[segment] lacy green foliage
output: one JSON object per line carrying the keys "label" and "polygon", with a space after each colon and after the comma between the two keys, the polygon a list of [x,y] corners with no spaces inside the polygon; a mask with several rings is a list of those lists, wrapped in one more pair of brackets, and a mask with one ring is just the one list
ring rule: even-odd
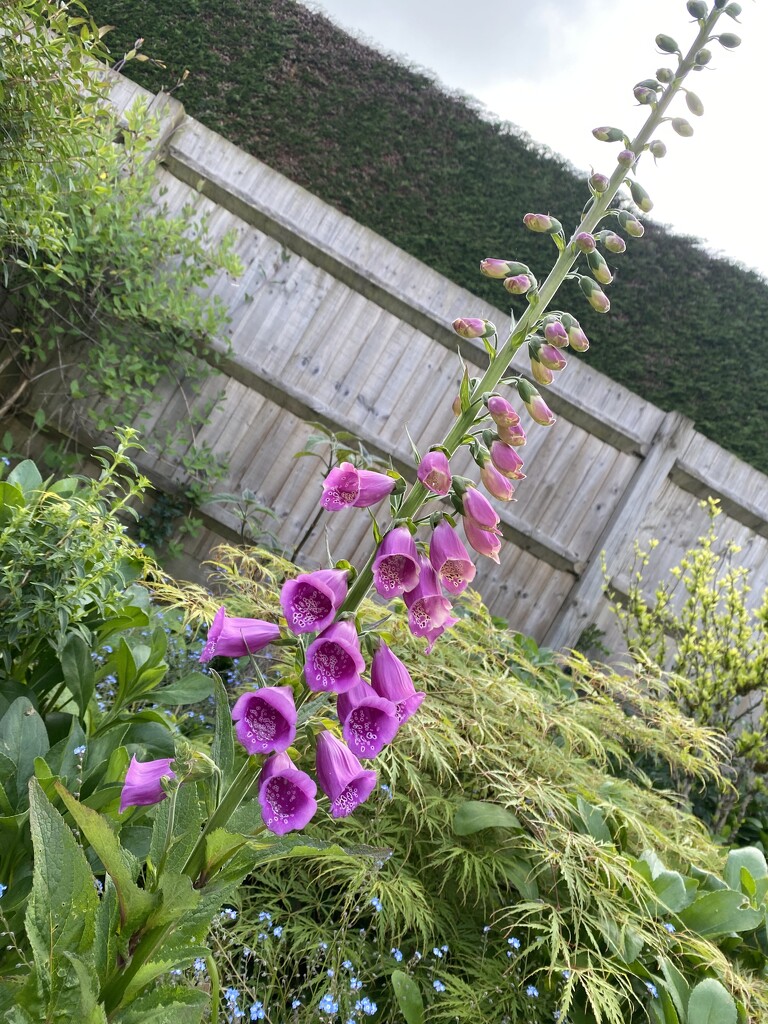
{"label": "lacy green foliage", "polygon": [[93,59],[103,59],[107,52],[99,38],[99,31],[81,3],[60,4],[46,0],[2,0],[0,40],[0,188],[4,200],[0,208],[0,262],[5,276],[16,261],[53,264],[67,248],[67,223],[60,210],[61,194],[76,188],[71,176],[73,164],[88,158],[99,117],[97,102],[99,89],[92,73]]}
{"label": "lacy green foliage", "polygon": [[[93,0],[96,16],[118,26],[113,38],[122,46],[143,35],[170,66],[167,76],[142,66],[128,71],[152,91],[177,82],[184,68],[191,73],[179,95],[191,115],[480,297],[498,305],[499,289],[476,273],[477,261],[488,256],[518,259],[540,273],[542,244],[521,226],[522,215],[546,199],[548,208],[567,225],[576,223],[584,201],[584,189],[573,168],[513,127],[490,119],[466,98],[447,94],[433,79],[359,43],[318,14],[291,0],[247,0],[224,7],[210,0],[180,3],[150,0],[139,7],[124,0]],[[621,276],[615,314],[603,318],[590,311],[574,284],[563,289],[563,308],[573,308],[593,343],[587,359],[594,366],[665,409],[676,409],[692,417],[700,430],[765,471],[768,465],[760,418],[742,415],[768,396],[768,360],[762,338],[747,375],[742,370],[743,337],[754,335],[754,324],[768,316],[768,286],[758,275],[701,251],[693,239],[677,237],[649,223],[644,239],[615,262]]]}
{"label": "lacy green foliage", "polygon": [[683,713],[705,727],[717,729],[730,736],[733,744],[733,789],[725,796],[708,788],[702,793],[693,788],[685,773],[671,776],[677,790],[692,799],[694,808],[715,832],[737,835],[751,818],[744,834],[752,838],[765,829],[768,726],[768,591],[759,610],[752,612],[748,606],[749,571],[738,563],[739,547],[733,543],[717,544],[716,520],[721,511],[715,500],[702,503],[710,515],[710,529],[671,571],[672,581],[663,581],[649,598],[643,593],[643,576],[650,554],[637,548],[627,605],[616,603],[614,608],[629,649],[639,664],[651,663],[670,672],[653,687],[659,700],[676,703]]}
{"label": "lacy green foliage", "polygon": [[[377,628],[407,663],[417,688],[428,691],[426,702],[376,763],[393,799],[380,796],[331,828],[319,822],[307,828],[308,835],[331,836],[348,850],[363,841],[382,851],[379,864],[344,857],[307,870],[300,864],[255,876],[242,898],[240,924],[218,934],[224,982],[240,989],[244,1001],[271,1001],[269,1020],[281,1020],[288,999],[301,998],[308,1020],[326,991],[346,1006],[351,997],[341,963],[350,960],[387,1021],[400,1019],[389,977],[395,965],[388,950],[401,948],[430,1019],[548,1021],[555,1006],[576,1022],[647,1021],[654,1001],[647,983],[671,998],[664,970],[671,964],[691,988],[710,974],[725,986],[729,1010],[737,1011],[729,991],[759,1019],[768,1009],[768,993],[758,975],[764,961],[756,936],[765,923],[765,881],[753,884],[736,873],[722,902],[729,915],[725,925],[702,904],[722,882],[716,875],[722,856],[699,822],[651,787],[634,763],[649,757],[715,786],[723,753],[718,737],[649,694],[643,674],[624,679],[578,659],[561,666],[529,642],[497,627],[475,594],[460,602],[460,621],[427,658],[397,613]],[[231,614],[278,617],[279,582],[295,569],[271,554],[224,548],[212,576]],[[191,620],[208,622],[220,599],[191,586],[183,603]],[[286,929],[280,941],[254,941],[262,910]],[[261,668],[288,682],[297,669],[279,658]],[[365,604],[359,618],[369,624],[380,618],[380,606]],[[447,944],[451,955],[428,958],[428,950]],[[428,962],[412,959],[417,948]],[[446,991],[434,991],[435,977]]]}

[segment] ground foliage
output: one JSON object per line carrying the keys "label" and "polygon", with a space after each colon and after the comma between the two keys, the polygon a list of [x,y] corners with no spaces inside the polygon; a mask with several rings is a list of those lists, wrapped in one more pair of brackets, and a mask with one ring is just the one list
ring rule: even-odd
{"label": "ground foliage", "polygon": [[[143,35],[146,47],[169,64],[166,72],[135,64],[126,71],[150,89],[174,88],[187,68],[191,74],[177,94],[191,115],[477,295],[499,305],[500,288],[477,273],[478,260],[490,256],[523,260],[541,277],[552,259],[548,247],[521,227],[524,212],[545,208],[573,227],[587,195],[582,174],[512,126],[492,121],[465,97],[448,94],[432,78],[354,40],[320,15],[290,0],[245,0],[224,5],[208,0],[181,3],[149,0],[138,7],[124,0],[97,0],[89,6],[98,21],[118,26],[107,39],[117,53]],[[675,236],[649,223],[643,240],[630,240],[629,251],[611,262],[618,278],[613,312],[606,318],[593,314],[571,282],[563,291],[564,308],[572,308],[593,340],[588,363],[666,409],[675,409],[692,417],[701,431],[765,472],[768,462],[758,408],[768,400],[768,366],[764,338],[755,337],[754,325],[768,316],[768,286],[761,276],[701,251],[692,239]],[[745,373],[744,338],[750,338],[749,368]],[[655,60],[649,35],[649,61]]]}
{"label": "ground foliage", "polygon": [[[768,1009],[768,997],[758,976],[763,959],[756,936],[740,936],[763,921],[762,892],[749,916],[727,921],[728,937],[701,902],[726,885],[717,878],[724,855],[672,794],[658,793],[634,764],[653,756],[676,772],[694,772],[700,781],[716,783],[724,751],[716,736],[645,693],[643,676],[625,679],[576,659],[564,667],[525,638],[498,627],[475,594],[459,603],[460,621],[427,658],[398,611],[377,628],[408,663],[416,687],[429,693],[426,702],[376,763],[384,789],[348,820],[310,825],[307,835],[332,836],[348,850],[363,842],[381,850],[380,863],[344,857],[307,869],[295,864],[254,878],[216,930],[217,961],[236,1008],[262,1003],[269,1020],[281,1020],[288,1000],[298,999],[296,1020],[312,1019],[319,1000],[328,995],[346,1014],[363,992],[381,1008],[380,1021],[401,1019],[390,977],[394,969],[406,971],[425,1002],[429,1020],[550,1021],[556,1007],[575,1022],[657,1021],[652,1008],[671,964],[693,985],[708,976],[723,983],[759,1020]],[[212,584],[218,595],[190,586],[181,602],[192,620],[208,622],[222,597],[230,614],[276,618],[280,580],[295,569],[270,553],[224,548],[216,564]],[[261,663],[261,671],[289,682],[296,669],[277,654]],[[716,896],[745,915],[750,908],[739,890]],[[367,603],[360,613],[364,625],[380,618],[381,608]],[[178,589],[159,587],[158,595],[180,603]],[[198,966],[189,979],[205,986],[205,971]]]}

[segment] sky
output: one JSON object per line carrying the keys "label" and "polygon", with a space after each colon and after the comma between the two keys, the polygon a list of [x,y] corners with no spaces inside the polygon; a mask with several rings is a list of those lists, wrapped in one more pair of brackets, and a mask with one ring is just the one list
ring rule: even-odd
{"label": "sky", "polygon": [[[448,88],[472,95],[491,113],[518,126],[534,139],[566,157],[578,169],[612,173],[619,146],[596,142],[590,131],[599,124],[621,126],[631,138],[644,121],[647,110],[636,105],[632,87],[661,66],[674,66],[673,58],[658,51],[654,39],[661,31],[675,38],[685,53],[696,34],[683,0],[513,0],[502,5],[456,0],[306,0],[306,4],[373,46],[432,72]],[[704,103],[704,117],[691,116],[681,96],[670,113],[688,118],[694,129],[693,138],[679,138],[667,124],[656,133],[667,145],[668,155],[657,163],[646,153],[638,169],[638,179],[654,201],[653,219],[680,233],[701,238],[708,249],[759,271],[768,279],[768,249],[764,242],[768,219],[765,214],[766,144],[759,125],[764,122],[765,62],[768,51],[768,1],[742,0],[743,12],[738,23],[727,17],[720,20],[718,31],[737,33],[744,43],[733,51],[712,42],[713,58],[708,68],[692,75],[688,84]]]}

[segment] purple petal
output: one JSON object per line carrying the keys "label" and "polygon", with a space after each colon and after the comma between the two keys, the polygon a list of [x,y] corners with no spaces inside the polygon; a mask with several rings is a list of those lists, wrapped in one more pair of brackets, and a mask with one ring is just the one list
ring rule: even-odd
{"label": "purple petal", "polygon": [[476,575],[476,569],[457,533],[446,520],[442,520],[435,529],[432,535],[429,552],[430,562],[446,589],[455,594],[461,593]]}
{"label": "purple petal", "polygon": [[345,692],[360,682],[360,673],[364,670],[365,662],[360,651],[358,638],[354,622],[346,620],[332,624],[312,642],[307,649],[305,660],[304,675],[308,687],[315,692]]}
{"label": "purple petal", "polygon": [[295,579],[285,581],[281,591],[281,604],[288,626],[295,634],[320,631],[331,624],[339,607],[343,603],[347,590],[347,573],[343,570],[322,570],[313,573],[301,574]]}
{"label": "purple petal", "polygon": [[360,481],[357,469],[351,463],[345,462],[331,470],[323,483],[323,494],[321,500],[322,507],[329,511],[336,511],[353,506],[357,500],[360,488]]}
{"label": "purple petal", "polygon": [[369,507],[375,505],[393,490],[396,482],[394,478],[377,472],[359,469],[358,474],[360,483],[358,495],[354,503],[354,507]]}
{"label": "purple petal", "polygon": [[239,740],[249,754],[278,752],[287,749],[295,739],[297,714],[294,701],[292,688],[288,686],[280,687],[264,687],[252,693],[243,694],[236,702],[232,710],[232,717],[236,724],[235,732]]}
{"label": "purple petal", "polygon": [[175,779],[176,775],[170,768],[173,758],[164,758],[143,762],[138,762],[134,754],[127,770],[121,796],[119,810],[122,814],[129,806],[145,806],[155,804],[166,798],[166,794],[161,784],[163,778]]}
{"label": "purple petal", "polygon": [[331,801],[331,813],[334,818],[344,817],[352,813],[360,803],[366,801],[376,784],[376,771],[364,769],[357,758],[348,747],[327,730],[318,736],[316,769],[318,780],[322,789]]}
{"label": "purple petal", "polygon": [[267,828],[275,834],[282,835],[290,831],[303,828],[315,814],[317,807],[315,796],[317,787],[313,780],[305,773],[296,769],[288,754],[280,753],[268,759],[263,766],[260,780],[258,796],[262,811],[262,817]]}
{"label": "purple petal", "polygon": [[418,581],[420,570],[418,555],[415,543],[407,527],[399,527],[387,533],[380,545],[373,567],[374,585],[379,595],[388,598],[399,596],[415,587]]}
{"label": "purple petal", "polygon": [[206,644],[200,656],[200,662],[208,662],[215,656],[238,657],[258,652],[280,637],[280,628],[276,625],[262,620],[249,618],[227,617],[223,606],[217,613],[209,631]]}

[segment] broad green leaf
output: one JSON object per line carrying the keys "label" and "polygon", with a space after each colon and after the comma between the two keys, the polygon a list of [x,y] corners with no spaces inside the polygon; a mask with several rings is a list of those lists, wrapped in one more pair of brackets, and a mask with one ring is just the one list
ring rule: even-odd
{"label": "broad green leaf", "polygon": [[213,681],[212,677],[199,672],[195,672],[186,676],[181,680],[168,686],[159,688],[154,691],[152,698],[155,703],[168,706],[181,705],[201,702],[210,696],[213,690]]}
{"label": "broad green leaf", "polygon": [[524,899],[538,899],[540,894],[531,862],[513,855],[505,855],[504,860],[504,872],[512,884]]}
{"label": "broad green leaf", "polygon": [[768,876],[768,865],[762,852],[754,847],[745,847],[731,850],[727,857],[723,874],[724,879],[728,886],[737,891],[741,891],[741,875],[742,869],[746,869],[754,882]]}
{"label": "broad green leaf", "polygon": [[454,833],[461,836],[473,834],[487,828],[502,828],[521,829],[520,823],[514,814],[503,807],[493,803],[477,801],[465,801],[458,806],[453,819],[453,827]]}
{"label": "broad green leaf", "polygon": [[198,990],[179,986],[165,986],[159,987],[135,1000],[127,1007],[112,1018],[113,1024],[199,1024],[208,1003],[208,995]]}
{"label": "broad green leaf", "polygon": [[156,899],[149,893],[138,886],[134,880],[139,868],[131,855],[123,849],[108,820],[90,808],[82,804],[59,783],[55,783],[55,789],[80,829],[101,861],[115,886],[119,902],[121,929],[131,934],[143,925],[156,903]]}
{"label": "broad green leaf", "polygon": [[23,493],[26,496],[42,488],[43,480],[34,462],[30,460],[24,460],[15,467],[8,476],[7,482],[17,486]]}
{"label": "broad green leaf", "polygon": [[749,907],[744,895],[730,888],[702,894],[691,905],[679,912],[679,917],[686,927],[704,937],[712,938],[736,932],[750,931],[758,927],[764,920],[764,914]]}
{"label": "broad green leaf", "polygon": [[400,1010],[407,1024],[423,1024],[424,1012],[422,996],[418,985],[410,976],[399,970],[394,970],[391,979],[396,999]]}
{"label": "broad green leaf", "polygon": [[696,985],[691,992],[687,1009],[687,1016],[689,1024],[737,1024],[737,1009],[733,998],[719,981],[709,978]]}
{"label": "broad green leaf", "polygon": [[659,992],[659,1004],[662,1011],[664,1024],[680,1024],[680,1016],[678,1012],[674,1001],[670,993],[661,985],[658,990]]}
{"label": "broad green leaf", "polygon": [[16,766],[16,795],[23,803],[28,783],[34,772],[34,762],[36,757],[45,755],[49,748],[49,742],[46,729],[37,711],[26,697],[19,697],[11,705],[0,722],[0,752],[10,759]]}
{"label": "broad green leaf", "polygon": [[677,872],[665,870],[655,876],[652,882],[653,889],[657,896],[660,903],[668,910],[674,912],[681,910],[691,902],[694,896],[687,891],[683,876]]}
{"label": "broad green leaf", "polygon": [[17,487],[5,481],[0,481],[0,525],[10,520],[15,509],[23,506],[24,502],[24,496],[21,490]]}
{"label": "broad green leaf", "polygon": [[580,796],[577,796],[577,804],[579,812],[587,828],[589,833],[596,842],[601,842],[611,844],[613,843],[613,839],[602,814],[597,808]]}
{"label": "broad green leaf", "polygon": [[228,858],[239,850],[249,839],[245,836],[221,828],[215,830],[206,837],[205,844],[205,865],[204,870],[206,877],[210,877],[212,873],[220,867]]}
{"label": "broad green leaf", "polygon": [[680,1018],[685,1020],[690,988],[687,981],[683,975],[671,961],[665,958],[660,958],[659,965],[666,982],[667,989],[674,1003]]}
{"label": "broad green leaf", "polygon": [[[66,958],[69,962],[69,969],[67,973],[67,981],[71,980],[76,993],[77,1001],[74,1014],[70,1014],[69,1019],[76,1019],[79,1024],[107,1024],[107,1019],[105,1011],[99,1000],[99,982],[93,967],[84,960],[70,953],[65,953]],[[62,1021],[66,1019],[62,1014]]]}
{"label": "broad green leaf", "polygon": [[159,928],[174,922],[190,911],[194,911],[200,903],[201,897],[200,891],[193,888],[192,880],[186,875],[173,871],[164,871],[158,884],[159,901],[147,920],[146,925],[147,929]]}
{"label": "broad green leaf", "polygon": [[35,954],[36,966],[50,978],[55,974],[58,962],[65,954],[90,955],[95,932],[95,920],[99,902],[94,879],[83,852],[62,817],[47,799],[36,781],[32,780],[29,786],[30,808],[30,826],[34,851],[34,872],[32,890],[26,913],[26,931]]}
{"label": "broad green leaf", "polygon": [[230,706],[227,692],[219,676],[213,672],[215,707],[215,728],[211,754],[212,758],[221,770],[221,782],[224,792],[229,785],[234,775],[234,740]]}
{"label": "broad green leaf", "polygon": [[94,666],[90,647],[78,634],[73,634],[67,641],[61,652],[60,659],[64,680],[78,707],[81,717],[84,716],[95,689],[95,677]]}

